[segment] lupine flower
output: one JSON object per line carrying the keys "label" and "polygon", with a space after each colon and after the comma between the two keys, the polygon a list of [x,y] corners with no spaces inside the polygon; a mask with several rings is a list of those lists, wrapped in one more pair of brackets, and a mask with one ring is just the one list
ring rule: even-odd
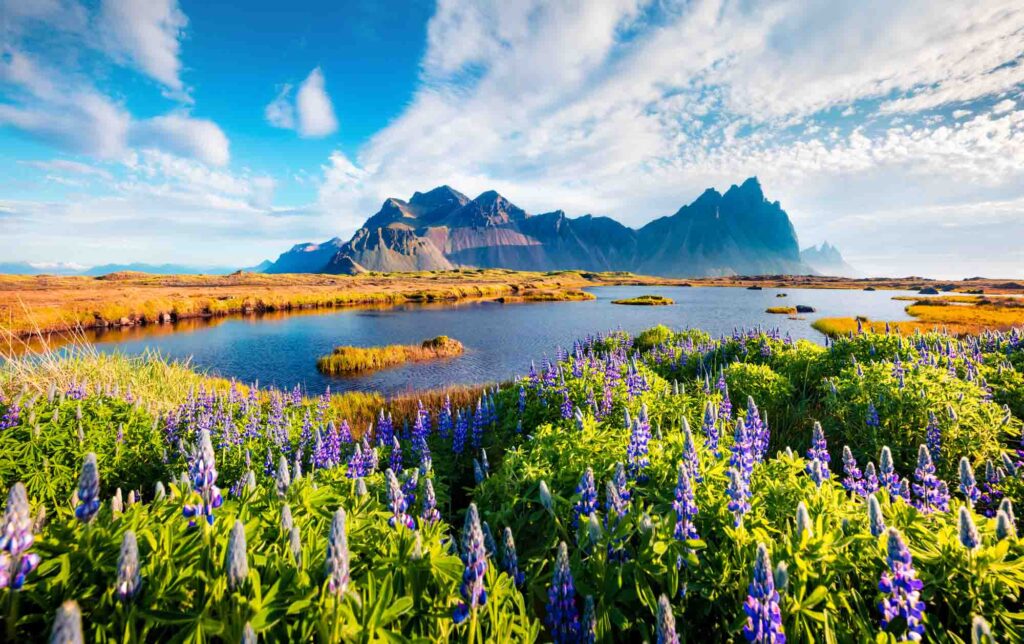
{"label": "lupine flower", "polygon": [[893,620],[902,619],[906,625],[905,639],[917,641],[921,639],[925,631],[922,621],[926,605],[920,599],[920,594],[923,584],[917,577],[913,567],[911,554],[907,548],[899,531],[891,527],[887,531],[887,560],[888,570],[882,573],[879,584],[879,589],[885,596],[879,605],[879,610],[882,614],[881,626],[885,630]]}
{"label": "lupine flower", "polygon": [[989,625],[983,617],[975,615],[972,620],[972,631],[971,644],[996,644],[996,640],[992,633]]}
{"label": "lupine flower", "polygon": [[388,485],[388,490],[389,502],[393,515],[389,520],[389,525],[393,527],[403,525],[409,529],[414,529],[415,525],[414,519],[406,513],[408,506],[405,495],[399,482],[393,471],[388,468],[385,474]]}
{"label": "lupine flower", "polygon": [[621,499],[627,503],[631,500],[631,493],[629,489],[629,484],[625,468],[622,462],[617,462],[615,466],[614,472],[612,477],[612,481],[615,485]]}
{"label": "lupine flower", "polygon": [[784,595],[788,587],[789,580],[788,567],[785,561],[781,561],[776,564],[773,574],[773,578],[777,592]]}
{"label": "lupine flower", "polygon": [[160,501],[165,499],[167,494],[163,481],[157,481],[154,492],[154,501]]}
{"label": "lupine flower", "polygon": [[453,618],[456,623],[463,623],[477,608],[485,605],[487,601],[487,593],[484,587],[484,579],[488,564],[483,534],[476,505],[472,502],[467,510],[463,535],[463,561],[465,565],[465,569],[460,590],[463,600],[454,611]]}
{"label": "lupine flower", "polygon": [[558,547],[555,566],[549,592],[549,598],[547,610],[547,621],[553,641],[557,644],[570,644],[578,641],[580,633],[579,615],[576,603],[574,580],[569,564],[566,542],[561,542]]}
{"label": "lupine flower", "polygon": [[474,457],[473,462],[474,483],[478,485],[482,484],[486,478],[483,469],[480,464],[478,460]]}
{"label": "lupine flower", "polygon": [[746,425],[742,420],[738,420],[735,425],[733,445],[729,448],[731,453],[729,463],[731,467],[739,472],[745,483],[749,483],[752,472],[755,459],[754,457],[752,443],[749,432]]}
{"label": "lupine flower", "polygon": [[719,444],[720,437],[718,427],[716,421],[716,415],[713,404],[710,401],[706,403],[702,430],[706,437],[706,448],[713,453],[716,458],[720,457]]}
{"label": "lupine flower", "polygon": [[285,496],[291,484],[291,476],[287,460],[284,455],[280,455],[276,476],[276,488],[279,496]]}
{"label": "lupine flower", "polygon": [[302,566],[302,548],[301,535],[299,527],[293,525],[288,532],[289,551],[290,551],[297,566]]}
{"label": "lupine flower", "polygon": [[879,490],[879,480],[876,473],[875,464],[869,461],[865,468],[863,486],[863,494],[870,494]]}
{"label": "lupine flower", "polygon": [[330,592],[339,597],[345,593],[350,582],[350,557],[347,539],[346,522],[346,514],[343,508],[339,508],[334,514],[328,539],[328,546],[326,560],[326,575]]}
{"label": "lupine flower", "polygon": [[812,470],[812,463],[817,460],[820,464],[818,467],[818,476],[822,479],[828,479],[830,476],[829,464],[830,460],[830,456],[828,452],[826,440],[822,427],[819,422],[815,421],[813,428],[811,445],[807,452],[807,457],[809,461],[807,468],[809,474]]}
{"label": "lupine flower", "polygon": [[996,536],[999,541],[1008,538],[1016,538],[1016,528],[1013,519],[1003,509],[998,509],[996,515]]}
{"label": "lupine flower", "polygon": [[688,468],[681,462],[678,468],[678,479],[675,491],[675,499],[673,507],[676,512],[676,522],[673,534],[674,538],[681,541],[696,540],[699,536],[693,521],[698,512],[694,497],[694,493]]}
{"label": "lupine flower", "polygon": [[121,600],[127,600],[135,596],[140,588],[142,582],[141,578],[139,554],[137,540],[134,531],[128,530],[124,534],[120,549],[117,572],[117,584],[114,591]]}
{"label": "lupine flower", "polygon": [[862,480],[862,473],[852,452],[848,446],[844,446],[843,451],[843,464],[845,476],[842,483],[844,488],[849,491],[859,494],[864,494],[864,483]]}
{"label": "lupine flower", "polygon": [[406,507],[411,509],[414,506],[416,498],[416,493],[418,489],[418,483],[419,479],[417,470],[410,470],[406,476],[402,486],[402,491],[405,496]]}
{"label": "lupine flower", "polygon": [[96,455],[90,451],[84,458],[78,484],[78,490],[77,494],[79,502],[75,509],[75,515],[81,522],[88,523],[94,519],[100,508],[100,501],[99,497],[100,487]]}
{"label": "lupine flower", "polygon": [[38,554],[27,552],[34,542],[33,525],[26,489],[22,483],[18,482],[10,488],[0,539],[0,588],[8,588],[18,591],[24,584],[28,575],[39,565],[40,558]]}
{"label": "lupine flower", "polygon": [[209,433],[206,429],[202,429],[197,438],[197,442],[193,453],[190,469],[191,484],[194,492],[200,497],[200,502],[196,504],[186,504],[183,509],[184,516],[190,519],[189,526],[195,526],[194,518],[202,515],[211,526],[214,521],[213,511],[221,505],[223,501],[220,491],[215,484],[217,479],[217,471],[215,467],[215,456]]}
{"label": "lupine flower", "polygon": [[421,516],[426,523],[433,524],[441,519],[440,513],[436,507],[436,496],[431,478],[426,478],[424,482],[423,507]]}
{"label": "lupine flower", "polygon": [[796,536],[798,541],[801,541],[806,534],[808,539],[813,537],[813,531],[811,525],[811,520],[804,502],[800,501],[797,506],[796,521]]}
{"label": "lupine flower", "polygon": [[241,644],[257,644],[258,640],[255,631],[250,623],[246,621],[243,631],[242,635]]}
{"label": "lupine flower", "polygon": [[874,494],[868,495],[868,508],[869,528],[872,535],[876,538],[882,534],[886,529],[884,518],[880,504]]}
{"label": "lupine flower", "polygon": [[670,602],[664,593],[659,598],[658,602],[656,631],[658,644],[679,644],[679,638],[676,632],[676,626],[675,619]]}
{"label": "lupine flower", "polygon": [[894,464],[890,448],[887,446],[883,446],[880,456],[879,463],[879,481],[880,485],[888,490],[891,496],[899,496],[899,491],[900,479],[894,468]]}
{"label": "lupine flower", "polygon": [[588,467],[582,476],[575,492],[581,496],[574,506],[573,528],[577,527],[579,524],[580,517],[588,517],[594,514],[597,510],[598,501],[596,487],[592,468]]}
{"label": "lupine flower", "polygon": [[637,419],[631,422],[627,411],[627,427],[631,430],[629,442],[627,446],[627,470],[631,479],[639,481],[645,480],[644,470],[650,463],[648,455],[649,449],[648,444],[651,437],[649,423],[646,417],[646,407],[643,407]]}
{"label": "lupine flower", "polygon": [[81,613],[78,605],[73,599],[64,602],[56,614],[50,634],[49,644],[84,644],[84,640]]}
{"label": "lupine flower", "polygon": [[225,566],[229,590],[238,591],[246,582],[248,575],[248,569],[247,546],[244,525],[237,519],[229,535],[225,559]]}
{"label": "lupine flower", "polygon": [[580,627],[580,642],[583,644],[595,644],[596,640],[596,628],[597,624],[593,596],[588,594],[584,600],[584,609]]}
{"label": "lupine flower", "polygon": [[464,451],[468,428],[467,420],[460,409],[456,414],[455,428],[453,432],[452,445],[452,452],[457,455],[461,454]]}
{"label": "lupine flower", "polygon": [[494,538],[493,534],[487,521],[482,521],[481,527],[484,538],[485,552],[489,558],[496,556],[497,552],[497,544]]}
{"label": "lupine flower", "polygon": [[981,542],[981,536],[974,522],[970,512],[966,506],[961,506],[959,513],[959,539],[964,548],[970,550],[974,550],[980,546]]}
{"label": "lupine flower", "polygon": [[937,463],[941,461],[941,445],[942,443],[941,430],[934,412],[929,411],[929,421],[925,431],[926,439],[926,443],[934,461]]}
{"label": "lupine flower", "polygon": [[876,408],[873,402],[869,402],[865,422],[867,426],[876,428],[880,426],[880,419]]}
{"label": "lupine flower", "polygon": [[525,580],[525,574],[519,570],[517,554],[512,532],[510,528],[506,527],[503,533],[503,552],[502,565],[516,586],[522,586]]}
{"label": "lupine flower", "polygon": [[779,606],[779,596],[775,588],[770,557],[764,543],[759,543],[753,571],[753,578],[748,588],[748,597],[743,609],[747,615],[747,623],[742,630],[746,639],[751,642],[783,644],[786,640],[781,620],[781,612]]}
{"label": "lupine flower", "polygon": [[390,469],[395,472],[400,472],[403,470],[402,449],[400,444],[397,438],[392,437],[392,444],[389,463],[390,465]]}
{"label": "lupine flower", "polygon": [[727,488],[727,495],[731,498],[727,506],[734,516],[734,526],[738,527],[742,524],[743,516],[750,510],[751,506],[749,500],[750,493],[748,485],[741,473],[735,468],[730,468],[727,472],[728,477]]}
{"label": "lupine flower", "polygon": [[683,461],[689,469],[691,478],[697,482],[702,481],[699,458],[695,442],[688,422],[684,416],[682,425],[684,441],[683,450]]}
{"label": "lupine flower", "polygon": [[1016,519],[1012,502],[1010,498],[1003,498],[998,507],[998,511],[1002,511],[1006,513],[1011,522],[1015,525],[1016,523]]}
{"label": "lupine flower", "polygon": [[819,489],[827,477],[827,470],[822,469],[826,467],[820,460],[815,459],[808,463],[809,476]]}
{"label": "lupine flower", "polygon": [[966,456],[961,458],[959,463],[960,491],[964,496],[969,506],[973,508],[974,504],[979,499],[981,492],[977,486],[974,473],[969,461]]}
{"label": "lupine flower", "polygon": [[755,461],[762,461],[766,453],[770,439],[770,431],[766,422],[762,419],[759,411],[752,397],[748,395],[747,412],[743,420],[750,442],[752,455]]}
{"label": "lupine flower", "polygon": [[541,480],[539,484],[539,499],[542,506],[549,512],[553,512],[553,500],[549,489],[545,481]]}
{"label": "lupine flower", "polygon": [[944,482],[935,475],[935,468],[926,445],[921,445],[919,448],[917,468],[915,470],[915,480],[918,482],[913,485],[914,494],[918,497],[916,507],[924,513],[928,513],[936,511],[948,511],[949,501],[948,491]]}

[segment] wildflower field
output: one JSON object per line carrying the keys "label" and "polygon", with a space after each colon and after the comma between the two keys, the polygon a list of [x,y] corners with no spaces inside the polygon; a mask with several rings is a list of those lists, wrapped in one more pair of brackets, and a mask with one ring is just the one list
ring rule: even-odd
{"label": "wildflower field", "polygon": [[125,383],[28,378],[23,371],[0,374],[0,485],[7,498],[0,535],[0,631],[8,641],[422,641],[530,641],[1015,642],[1024,640],[1024,544],[1019,540],[1024,479],[1024,332],[1017,330],[957,338],[934,333],[908,336],[865,332],[834,338],[826,348],[757,329],[722,337],[658,327],[632,337],[619,332],[588,337],[463,407],[444,402],[406,412],[383,405],[372,423],[349,424],[327,397],[201,380],[182,396],[139,396]]}

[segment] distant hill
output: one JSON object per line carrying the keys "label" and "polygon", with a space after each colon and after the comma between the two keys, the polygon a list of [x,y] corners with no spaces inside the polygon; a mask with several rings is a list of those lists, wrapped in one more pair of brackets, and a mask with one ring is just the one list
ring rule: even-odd
{"label": "distant hill", "polygon": [[0,263],[0,274],[29,275],[55,275],[68,276],[73,275],[98,276],[121,272],[138,272],[152,274],[208,274],[212,275],[229,274],[237,269],[229,267],[202,267],[173,264],[161,264],[157,265],[141,263],[117,264],[109,264],[87,267],[70,264],[52,264],[21,262]]}
{"label": "distant hill", "polygon": [[390,197],[346,243],[336,237],[321,244],[300,244],[285,252],[265,271],[272,273],[303,272],[347,273],[378,271],[443,270],[458,267],[505,268],[523,270],[621,270],[676,277],[752,274],[811,273],[811,268],[802,261],[795,231],[780,203],[767,201],[757,178],[751,178],[723,193],[708,189],[697,200],[669,216],[659,218],[636,230],[609,218],[587,215],[571,219],[561,210],[531,215],[494,191],[487,191],[472,199],[447,185],[416,193],[407,201]]}
{"label": "distant hill", "polygon": [[822,275],[842,277],[862,277],[861,273],[848,263],[847,263],[838,249],[826,241],[819,246],[812,246],[801,251],[801,259],[817,273]]}

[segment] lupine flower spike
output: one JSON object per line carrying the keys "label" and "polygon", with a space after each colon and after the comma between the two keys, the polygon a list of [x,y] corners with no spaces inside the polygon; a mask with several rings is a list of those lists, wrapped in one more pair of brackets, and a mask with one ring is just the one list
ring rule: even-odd
{"label": "lupine flower spike", "polygon": [[753,572],[753,578],[748,589],[748,597],[744,606],[747,617],[747,623],[743,629],[744,636],[749,642],[783,644],[786,640],[782,624],[778,593],[775,589],[774,579],[770,557],[766,546],[759,542]]}
{"label": "lupine flower spike", "polygon": [[487,593],[484,587],[484,579],[488,564],[483,534],[476,505],[471,503],[467,511],[462,539],[463,559],[465,566],[462,583],[460,589],[463,600],[456,608],[453,614],[453,618],[456,623],[463,623],[477,608],[485,605],[487,601]]}
{"label": "lupine flower spike", "polygon": [[248,565],[247,546],[244,525],[237,519],[230,533],[225,559],[225,566],[229,589],[233,591],[241,589],[245,583],[248,576]]}
{"label": "lupine flower spike", "polygon": [[119,599],[126,601],[135,596],[139,590],[142,582],[141,578],[139,553],[136,535],[133,530],[127,530],[124,535],[121,545],[117,571],[117,584],[115,591]]}
{"label": "lupine flower spike", "polygon": [[656,631],[657,631],[657,644],[679,644],[679,639],[676,629],[675,619],[670,602],[664,593],[659,598],[658,602]]}
{"label": "lupine flower spike", "polygon": [[547,621],[553,641],[557,644],[570,644],[578,641],[580,630],[579,614],[576,603],[574,579],[569,565],[567,547],[565,542],[561,542],[558,547],[554,571],[549,591],[549,598],[547,610]]}
{"label": "lupine flower spike", "polygon": [[899,531],[891,527],[887,531],[887,553],[886,560],[889,568],[882,574],[879,584],[879,590],[886,595],[879,605],[879,609],[882,614],[881,626],[884,630],[895,620],[902,619],[905,624],[905,638],[911,640],[920,640],[926,631],[922,622],[925,606],[920,599],[920,592],[923,586],[913,567],[911,554],[907,548]]}
{"label": "lupine flower spike", "polygon": [[90,451],[84,458],[79,480],[77,495],[79,502],[75,509],[75,515],[81,522],[88,523],[94,519],[100,508],[100,501],[99,497],[100,487],[96,455]]}
{"label": "lupine flower spike", "polygon": [[38,567],[40,560],[40,555],[27,552],[34,542],[33,525],[26,489],[22,483],[18,482],[13,485],[9,491],[3,524],[0,528],[0,589],[7,588],[18,590],[23,586],[28,575]]}
{"label": "lupine flower spike", "polygon": [[346,523],[346,515],[343,508],[339,508],[334,514],[328,539],[328,547],[326,561],[326,570],[328,589],[336,596],[342,596],[346,591],[350,582],[350,557],[347,538]]}
{"label": "lupine flower spike", "polygon": [[78,604],[72,600],[68,600],[58,609],[50,635],[49,644],[83,644],[84,640],[81,614]]}

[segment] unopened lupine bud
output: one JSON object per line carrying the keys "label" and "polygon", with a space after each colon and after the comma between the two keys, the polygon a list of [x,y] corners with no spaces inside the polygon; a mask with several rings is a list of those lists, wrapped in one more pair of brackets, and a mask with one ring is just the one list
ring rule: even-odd
{"label": "unopened lupine bud", "polygon": [[75,515],[82,522],[89,523],[94,519],[100,508],[100,501],[99,497],[100,489],[97,461],[95,453],[89,452],[84,458],[78,484],[78,490],[77,494],[79,502],[75,509]]}
{"label": "unopened lupine bud", "polygon": [[115,493],[111,501],[111,505],[112,513],[116,516],[123,513],[124,506],[123,501],[122,492],[120,488],[117,488]]}
{"label": "unopened lupine bud", "polygon": [[1016,534],[1016,531],[1012,521],[1005,511],[1001,510],[998,510],[996,516],[996,536],[999,541],[1008,538],[1015,538]]}
{"label": "unopened lupine bud", "polygon": [[358,478],[356,481],[356,485],[355,487],[357,496],[365,496],[369,493],[365,482],[363,478]]}
{"label": "unopened lupine bud", "polygon": [[779,561],[776,566],[773,575],[775,587],[778,592],[784,594],[788,588],[789,578],[787,562]]}
{"label": "unopened lupine bud", "polygon": [[135,490],[130,490],[128,494],[126,502],[126,506],[130,507],[136,503]]}
{"label": "unopened lupine bud", "polygon": [[81,613],[77,603],[71,599],[64,602],[57,612],[50,635],[49,644],[83,644],[84,642]]}
{"label": "unopened lupine bud", "polygon": [[349,553],[346,528],[346,516],[343,508],[339,508],[333,518],[328,541],[328,548],[326,560],[326,569],[329,590],[339,597],[345,593],[350,581],[349,562]]}
{"label": "unopened lupine bud", "polygon": [[813,531],[811,525],[811,521],[806,506],[802,500],[798,505],[796,516],[796,535],[798,540],[802,540],[805,534],[808,539],[813,537]]}
{"label": "unopened lupine bud", "polygon": [[873,537],[878,537],[884,533],[886,528],[883,514],[879,502],[873,493],[868,498],[868,506],[869,528]]}
{"label": "unopened lupine bud", "polygon": [[292,526],[288,534],[289,538],[289,549],[297,566],[302,566],[302,547],[300,530],[298,526]]}
{"label": "unopened lupine bud", "polygon": [[279,459],[276,478],[277,490],[279,496],[285,496],[291,484],[291,477],[288,464],[286,458],[282,455]]}
{"label": "unopened lupine bud", "polygon": [[141,577],[139,553],[137,539],[134,531],[129,530],[124,533],[118,561],[116,594],[122,600],[128,600],[136,595],[142,583]]}
{"label": "unopened lupine bud", "polygon": [[679,639],[676,629],[676,624],[671,605],[666,595],[662,594],[659,598],[658,602],[657,617],[657,640],[658,644],[679,644]]}
{"label": "unopened lupine bud", "polygon": [[257,644],[258,640],[255,631],[250,623],[246,621],[243,631],[242,635],[241,644]]}
{"label": "unopened lupine bud", "polygon": [[962,545],[969,550],[974,550],[981,544],[981,538],[978,530],[969,511],[966,506],[961,506],[959,514],[959,538]]}
{"label": "unopened lupine bud", "polygon": [[166,499],[166,490],[163,482],[159,481],[155,484],[154,499],[156,501],[160,501]]}
{"label": "unopened lupine bud", "polygon": [[545,481],[541,480],[539,484],[539,492],[540,502],[543,507],[550,512],[553,511],[553,502],[551,493]]}
{"label": "unopened lupine bud", "polygon": [[990,627],[986,620],[981,616],[975,615],[972,621],[972,629],[971,644],[996,644],[996,640],[993,635]]}
{"label": "unopened lupine bud", "polygon": [[230,533],[225,559],[225,565],[229,589],[233,591],[238,590],[244,585],[248,576],[248,567],[247,546],[244,525],[237,519]]}

